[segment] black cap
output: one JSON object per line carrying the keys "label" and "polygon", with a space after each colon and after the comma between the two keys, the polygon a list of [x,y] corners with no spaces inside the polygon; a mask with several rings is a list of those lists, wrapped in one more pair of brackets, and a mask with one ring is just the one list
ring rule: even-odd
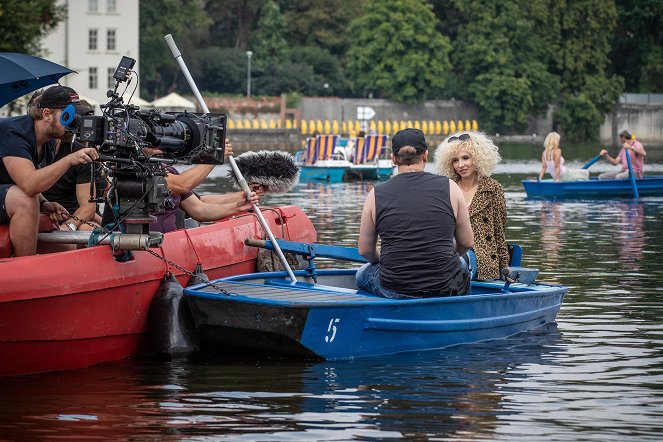
{"label": "black cap", "polygon": [[47,89],[42,93],[39,104],[39,108],[63,109],[70,104],[74,105],[77,114],[84,114],[90,111],[90,107],[81,104],[79,96],[76,91],[69,87],[60,85],[56,85]]}
{"label": "black cap", "polygon": [[428,148],[424,134],[421,130],[412,128],[407,128],[397,132],[392,139],[392,150],[394,154],[397,154],[401,147],[406,146],[413,146],[418,154],[422,153],[429,149]]}

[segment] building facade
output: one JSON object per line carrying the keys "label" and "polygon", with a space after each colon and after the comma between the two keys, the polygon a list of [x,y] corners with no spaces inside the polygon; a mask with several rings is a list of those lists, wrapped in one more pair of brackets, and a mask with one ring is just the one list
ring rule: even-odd
{"label": "building facade", "polygon": [[[67,18],[58,26],[56,30],[44,39],[42,43],[45,58],[68,67],[78,73],[64,76],[59,82],[76,90],[81,97],[92,101],[97,105],[106,103],[108,99],[106,93],[115,86],[113,74],[123,55],[138,60],[133,69],[139,73],[139,0],[59,0],[68,10]],[[125,96],[125,102],[138,84],[138,78],[133,78]],[[124,92],[125,84],[120,85],[118,92]],[[139,97],[139,88],[135,89],[134,97]]]}

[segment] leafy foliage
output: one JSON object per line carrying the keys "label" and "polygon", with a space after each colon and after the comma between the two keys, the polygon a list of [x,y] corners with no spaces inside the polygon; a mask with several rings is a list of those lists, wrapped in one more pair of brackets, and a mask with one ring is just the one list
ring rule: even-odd
{"label": "leafy foliage", "polygon": [[449,40],[436,31],[437,21],[430,6],[421,0],[367,0],[364,14],[351,22],[349,31],[354,37],[347,55],[347,65],[349,77],[353,80],[356,88],[377,96],[411,103],[424,101],[427,97],[437,97],[445,85],[446,75],[450,67],[448,57],[451,47]]}
{"label": "leafy foliage", "polygon": [[521,131],[526,128],[529,116],[542,114],[556,95],[559,83],[556,77],[548,71],[549,53],[549,40],[541,25],[548,21],[547,0],[521,0],[510,2],[498,2],[487,4],[480,0],[453,0],[453,4],[462,18],[458,27],[454,52],[452,56],[457,94],[462,98],[476,103],[480,107],[482,125],[488,130]]}
{"label": "leafy foliage", "polygon": [[43,38],[56,27],[66,17],[66,8],[62,5],[58,5],[56,0],[3,0],[0,4],[0,20],[2,27],[0,34],[0,52],[12,52],[27,53],[40,56],[40,43]]}
{"label": "leafy foliage", "polygon": [[186,58],[192,53],[197,44],[207,32],[207,28],[211,22],[204,13],[202,0],[151,0],[140,2],[140,27],[141,31],[140,46],[140,68],[141,96],[146,97],[152,97],[176,90],[188,92],[188,86],[185,81],[180,81],[182,77],[178,66],[164,40],[165,35],[172,34],[179,48]]}
{"label": "leafy foliage", "polygon": [[659,0],[617,0],[616,4],[617,12],[617,26],[611,40],[611,53],[610,57],[614,66],[614,72],[625,79],[625,86],[627,91],[638,92],[663,93],[663,3]]}
{"label": "leafy foliage", "polygon": [[610,47],[610,37],[616,24],[617,14],[614,2],[607,2],[603,0],[563,0],[556,3],[553,10],[554,18],[558,22],[559,32],[558,46],[550,70],[561,78],[560,102],[554,116],[555,123],[562,125],[565,134],[573,138],[588,140],[596,139],[605,115],[610,111],[624,88],[623,78],[616,76],[608,76],[606,72]]}
{"label": "leafy foliage", "polygon": [[257,25],[257,29],[252,39],[252,43],[251,47],[255,55],[256,65],[279,62],[285,59],[288,51],[288,47],[285,38],[285,20],[280,11],[278,4],[272,0],[267,0],[262,9],[260,18]]}

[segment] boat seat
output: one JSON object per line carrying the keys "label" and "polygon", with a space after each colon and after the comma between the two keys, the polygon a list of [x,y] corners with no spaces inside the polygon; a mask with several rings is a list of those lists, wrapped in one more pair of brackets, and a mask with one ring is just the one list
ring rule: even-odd
{"label": "boat seat", "polygon": [[[13,253],[13,249],[10,238],[9,231],[9,224],[2,224],[0,227],[0,258],[7,258],[11,257]],[[39,221],[39,232],[50,232],[59,229],[58,225],[49,219],[48,215],[40,214]]]}

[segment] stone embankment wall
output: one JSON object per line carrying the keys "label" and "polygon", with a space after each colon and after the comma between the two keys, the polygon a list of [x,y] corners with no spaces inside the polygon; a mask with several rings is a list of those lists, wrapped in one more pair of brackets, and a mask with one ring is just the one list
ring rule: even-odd
{"label": "stone embankment wall", "polygon": [[[458,100],[431,100],[419,105],[408,105],[381,99],[345,99],[334,97],[308,97],[302,99],[298,107],[302,120],[343,121],[371,120],[384,121],[414,121],[435,120],[454,121],[477,120],[481,131],[481,122],[478,118],[478,110],[473,106]],[[627,129],[636,134],[637,138],[648,147],[663,146],[663,104],[627,104],[619,103],[611,114],[607,116],[600,130],[600,143],[607,145],[616,145],[618,131]],[[301,148],[306,135],[298,128],[260,129],[235,129],[228,132],[237,153],[250,149],[284,149],[292,151]],[[279,119],[279,97],[261,99],[206,98],[209,108],[229,113],[229,118],[236,120],[265,119]],[[540,143],[545,135],[552,129],[552,110],[548,110],[547,115],[530,120],[528,128],[524,134],[488,134],[509,142]],[[432,145],[439,143],[445,135],[427,134]]]}

